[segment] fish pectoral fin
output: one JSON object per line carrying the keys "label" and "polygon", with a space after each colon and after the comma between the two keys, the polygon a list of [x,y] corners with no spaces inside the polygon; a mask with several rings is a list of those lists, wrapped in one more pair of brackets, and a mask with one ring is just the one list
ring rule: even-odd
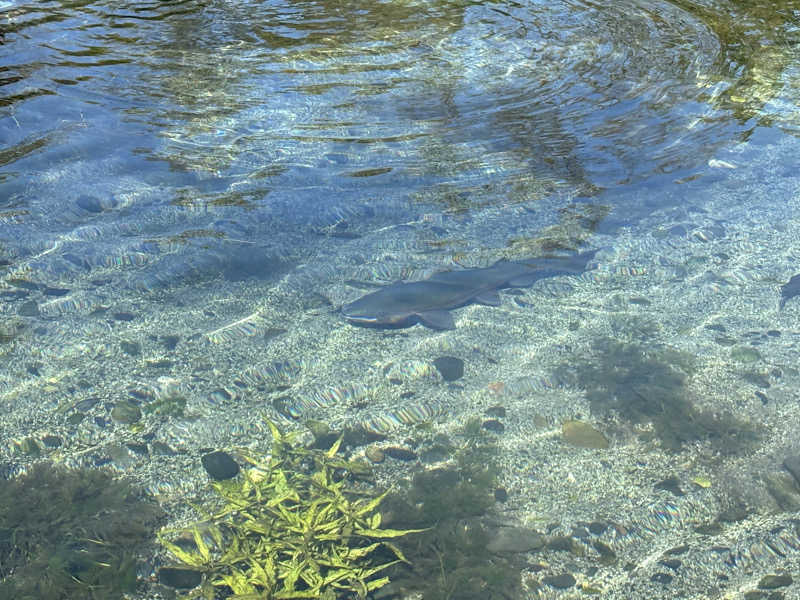
{"label": "fish pectoral fin", "polygon": [[516,277],[508,281],[507,285],[510,287],[529,287],[539,280],[547,276],[540,270],[536,270],[536,271]]}
{"label": "fish pectoral fin", "polygon": [[484,305],[496,307],[501,305],[502,301],[497,291],[492,290],[490,291],[484,292],[474,297],[474,302]]}
{"label": "fish pectoral fin", "polygon": [[417,314],[420,322],[427,327],[438,330],[450,330],[455,328],[455,324],[452,315],[446,310],[435,310],[433,311],[428,311]]}

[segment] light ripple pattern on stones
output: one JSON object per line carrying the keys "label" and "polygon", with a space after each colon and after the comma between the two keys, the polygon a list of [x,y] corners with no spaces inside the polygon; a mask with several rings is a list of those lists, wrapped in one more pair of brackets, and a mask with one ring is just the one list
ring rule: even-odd
{"label": "light ripple pattern on stones", "polygon": [[46,316],[60,316],[68,314],[87,314],[98,308],[102,305],[102,299],[96,295],[79,292],[68,296],[57,298],[41,303],[39,306],[40,313]]}
{"label": "light ripple pattern on stones", "polygon": [[356,383],[338,386],[312,389],[304,392],[299,395],[299,401],[309,405],[326,408],[336,405],[343,405],[347,406],[361,402],[372,396],[373,390],[364,385]]}
{"label": "light ripple pattern on stones", "polygon": [[237,341],[245,337],[252,337],[262,332],[266,326],[264,318],[258,313],[254,313],[250,315],[221,327],[205,334],[206,339],[210,342],[216,344]]}
{"label": "light ripple pattern on stones", "polygon": [[269,384],[272,385],[290,385],[297,379],[306,364],[301,360],[286,359],[281,361],[268,361],[255,366],[248,369],[243,373],[243,377],[248,384],[255,385]]}
{"label": "light ripple pattern on stones", "polygon": [[405,380],[430,380],[437,381],[441,379],[441,375],[436,367],[428,361],[415,359],[402,363],[393,365],[386,371],[386,377],[390,379],[395,378],[399,378]]}
{"label": "light ripple pattern on stones", "polygon": [[391,432],[404,425],[410,425],[430,421],[444,413],[443,407],[437,403],[421,401],[396,409],[385,411],[358,421],[358,425],[366,431],[383,435]]}

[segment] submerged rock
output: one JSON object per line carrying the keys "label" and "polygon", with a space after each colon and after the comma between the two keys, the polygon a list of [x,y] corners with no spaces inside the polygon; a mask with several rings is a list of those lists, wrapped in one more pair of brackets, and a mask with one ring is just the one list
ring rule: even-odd
{"label": "submerged rock", "polygon": [[587,423],[575,420],[565,421],[562,425],[562,439],[569,444],[579,447],[597,449],[606,449],[609,445],[607,438],[599,431]]}
{"label": "submerged rock", "polygon": [[447,356],[443,356],[434,360],[433,363],[442,376],[443,379],[448,382],[457,380],[464,376],[464,361],[456,357]]}
{"label": "submerged rock", "polygon": [[233,478],[239,473],[240,467],[229,454],[223,451],[215,451],[201,457],[201,461],[204,468],[210,477],[215,480],[219,481]]}

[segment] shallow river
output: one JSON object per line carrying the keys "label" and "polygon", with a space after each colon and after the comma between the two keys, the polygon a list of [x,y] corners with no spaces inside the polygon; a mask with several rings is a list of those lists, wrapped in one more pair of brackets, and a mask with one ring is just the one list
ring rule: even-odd
{"label": "shallow river", "polygon": [[[800,2],[691,1],[356,1],[0,2],[0,469],[9,480],[46,461],[106,470],[135,482],[166,511],[160,525],[186,519],[185,499],[208,495],[208,476],[199,458],[214,449],[229,452],[242,466],[241,449],[268,452],[271,440],[262,415],[293,431],[318,420],[338,431],[359,431],[345,453],[371,461],[378,486],[457,463],[474,419],[494,451],[493,506],[475,512],[494,540],[503,538],[495,523],[547,536],[545,547],[501,552],[508,585],[471,582],[482,598],[566,598],[598,591],[610,598],[738,598],[743,593],[800,595],[800,566],[800,375],[796,354],[800,337],[800,253]],[[339,307],[394,281],[424,281],[438,272],[598,250],[587,266],[515,285],[499,282],[499,298],[448,308],[454,329],[357,327],[344,319]],[[168,598],[157,569],[175,558],[145,542],[131,598]],[[466,591],[447,593],[443,565],[439,589],[420,592],[407,573],[392,573],[385,597],[472,598]],[[14,576],[2,566],[9,547],[0,506],[0,586]]]}

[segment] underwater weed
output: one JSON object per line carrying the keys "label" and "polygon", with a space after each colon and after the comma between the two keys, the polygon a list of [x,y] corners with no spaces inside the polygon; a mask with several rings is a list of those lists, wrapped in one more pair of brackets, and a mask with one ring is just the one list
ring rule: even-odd
{"label": "underwater weed", "polygon": [[496,464],[498,449],[493,435],[481,427],[482,418],[474,418],[467,421],[449,444],[453,450],[453,460],[449,465],[417,472],[406,486],[390,494],[383,505],[383,510],[394,526],[425,529],[420,534],[398,540],[398,544],[405,554],[414,558],[409,571],[390,573],[398,588],[416,593],[426,600],[495,600],[521,597],[521,556],[500,556],[487,552],[487,545],[492,538],[492,528],[486,518],[495,502],[494,494],[499,470]]}
{"label": "underwater weed", "polygon": [[390,582],[383,572],[389,567],[406,560],[400,549],[388,540],[406,535],[412,531],[381,528],[381,516],[377,509],[387,493],[377,495],[357,490],[348,484],[349,463],[336,457],[341,438],[327,451],[305,448],[295,443],[295,435],[281,433],[275,425],[268,421],[274,439],[270,457],[248,456],[243,457],[253,466],[241,478],[211,483],[223,502],[223,508],[185,530],[193,541],[193,548],[188,549],[174,542],[175,531],[164,531],[159,536],[165,547],[184,565],[202,572],[205,576],[200,588],[190,592],[186,598],[310,598],[331,600],[344,595],[361,599]]}
{"label": "underwater weed", "polygon": [[688,378],[696,369],[695,356],[673,349],[638,343],[627,343],[608,338],[603,338],[596,341],[591,355],[563,367],[560,375],[584,389],[594,411],[615,410],[624,418],[635,424],[652,423],[654,434],[667,450],[678,451],[685,442],[707,439],[718,451],[728,454],[745,450],[756,438],[755,429],[750,425],[730,414],[715,414],[697,409],[692,402],[692,395],[688,385]]}
{"label": "underwater weed", "polygon": [[0,597],[18,600],[108,600],[122,597],[123,593],[134,588],[136,581],[137,550],[154,537],[156,524],[162,513],[156,504],[145,499],[123,480],[116,480],[106,471],[91,469],[72,470],[47,463],[40,463],[32,467],[26,474],[5,482],[0,488]]}

